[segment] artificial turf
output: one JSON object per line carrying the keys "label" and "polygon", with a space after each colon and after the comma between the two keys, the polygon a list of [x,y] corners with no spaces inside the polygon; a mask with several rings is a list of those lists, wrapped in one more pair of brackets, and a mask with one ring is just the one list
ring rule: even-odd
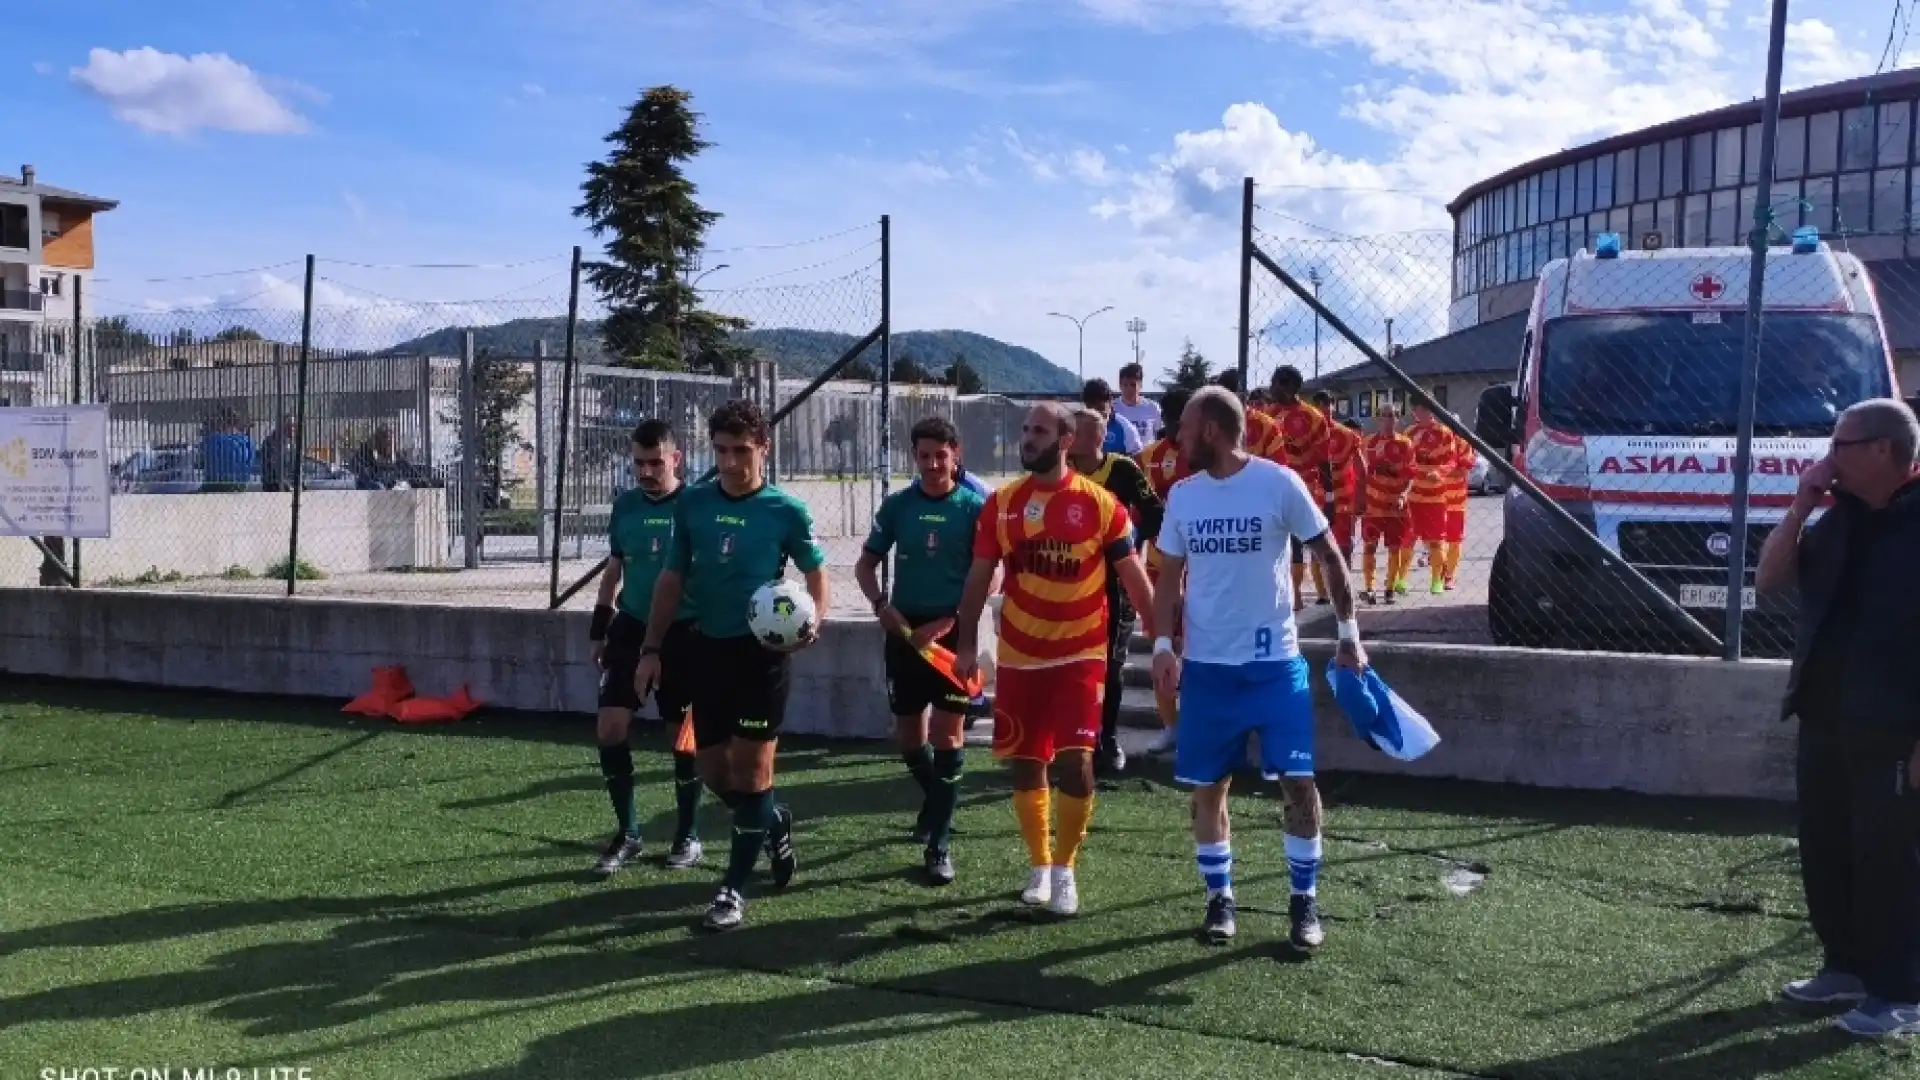
{"label": "artificial turf", "polygon": [[1253,785],[1236,801],[1241,937],[1226,949],[1198,943],[1199,892],[1182,793],[1151,767],[1103,789],[1081,871],[1084,914],[1067,922],[1029,916],[1011,901],[1026,874],[1002,779],[984,753],[971,754],[956,843],[960,883],[940,891],[918,884],[918,853],[905,836],[916,794],[885,745],[789,740],[780,789],[798,815],[802,876],[787,894],[750,897],[747,927],[717,938],[696,929],[727,831],[718,806],[703,808],[710,867],[676,875],[659,866],[671,787],[664,743],[640,740],[640,795],[653,849],[645,863],[602,884],[585,872],[611,826],[585,719],[487,716],[424,731],[340,716],[327,705],[33,683],[0,688],[0,1077],[68,1068],[309,1068],[311,1077],[725,1076],[850,1077],[1142,1076],[1623,1078],[1920,1078],[1914,1044],[1859,1045],[1774,994],[1818,959],[1803,918],[1787,808],[1355,777],[1326,777],[1328,946],[1309,960],[1284,946],[1286,874],[1273,799]]}

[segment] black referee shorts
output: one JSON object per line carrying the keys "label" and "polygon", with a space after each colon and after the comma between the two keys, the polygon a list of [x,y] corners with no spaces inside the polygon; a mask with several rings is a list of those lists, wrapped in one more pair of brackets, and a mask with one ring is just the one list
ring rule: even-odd
{"label": "black referee shorts", "polygon": [[[888,634],[884,649],[885,670],[890,713],[896,717],[915,716],[930,708],[934,711],[964,716],[970,707],[972,698],[926,662],[905,638],[897,634]],[[957,647],[957,626],[936,642],[949,649]],[[913,620],[915,630],[938,618]]]}
{"label": "black referee shorts", "polygon": [[[609,625],[597,706],[635,711],[643,704],[635,687],[635,674],[646,635],[646,625],[622,611]],[[677,722],[691,703],[688,687],[698,658],[694,651],[695,633],[691,623],[682,621],[671,625],[663,641],[660,682],[654,694],[664,722]]]}
{"label": "black referee shorts", "polygon": [[734,738],[769,743],[779,737],[789,699],[791,656],[765,648],[753,635],[719,638],[694,633],[693,638],[694,673],[691,686],[695,743],[699,750],[721,745]]}

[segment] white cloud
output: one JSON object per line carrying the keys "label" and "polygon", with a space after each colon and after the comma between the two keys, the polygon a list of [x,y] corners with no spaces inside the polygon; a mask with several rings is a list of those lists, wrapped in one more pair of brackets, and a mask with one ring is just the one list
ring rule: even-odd
{"label": "white cloud", "polygon": [[522,84],[520,89],[523,96],[529,98],[540,98],[546,96],[546,89],[541,85],[534,82],[526,82]]}
{"label": "white cloud", "polygon": [[[439,303],[385,297],[323,279],[315,280],[313,332],[316,348],[379,350],[447,327],[492,326],[519,315],[557,314],[565,309],[557,304],[542,308],[537,302]],[[127,316],[132,327],[167,341],[177,329],[187,328],[203,338],[232,325],[256,330],[271,341],[298,341],[304,302],[303,281],[267,272],[255,272],[217,295],[192,295],[165,301],[150,299],[141,302],[140,310]]]}
{"label": "white cloud", "polygon": [[1787,86],[1812,85],[1861,76],[1870,72],[1874,59],[1865,52],[1846,45],[1832,26],[1816,18],[1787,23],[1785,81]]}
{"label": "white cloud", "polygon": [[32,68],[36,74],[43,76],[51,75],[54,69],[52,64],[44,61],[37,61],[33,63]]}
{"label": "white cloud", "polygon": [[70,70],[70,77],[77,84],[107,103],[117,118],[151,132],[184,136],[202,128],[256,134],[298,133],[307,130],[307,121],[278,98],[255,71],[224,53],[186,56],[146,47],[119,52],[98,48],[90,51],[87,65]]}

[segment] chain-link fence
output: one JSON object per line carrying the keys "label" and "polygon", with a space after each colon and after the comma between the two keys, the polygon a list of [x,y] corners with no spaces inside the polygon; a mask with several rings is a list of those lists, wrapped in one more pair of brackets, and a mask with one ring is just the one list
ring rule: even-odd
{"label": "chain-link fence", "polygon": [[[1382,638],[1721,655],[1732,604],[1739,604],[1744,655],[1782,656],[1791,643],[1792,598],[1755,595],[1754,571],[1762,544],[1791,501],[1801,474],[1825,454],[1838,413],[1858,401],[1898,394],[1887,327],[1902,293],[1875,295],[1868,267],[1841,249],[1781,231],[1766,258],[1744,521],[1735,513],[1751,255],[1741,248],[1631,250],[1631,238],[1598,233],[1538,261],[1536,286],[1501,313],[1452,302],[1454,238],[1437,232],[1319,240],[1294,234],[1256,206],[1249,228],[1249,378],[1255,388],[1271,388],[1274,372],[1290,366],[1320,395],[1328,423],[1277,405],[1283,455],[1328,499],[1343,546],[1349,547],[1368,634]],[[1744,531],[1745,555],[1736,590],[1733,553]]]}
{"label": "chain-link fence", "polygon": [[[727,290],[698,288],[725,265],[683,274],[680,299],[691,313],[676,334],[670,317],[636,325],[593,299],[586,272],[576,294],[429,303],[380,294],[347,279],[351,265],[315,259],[296,307],[129,311],[0,337],[0,404],[109,403],[114,535],[61,549],[86,585],[242,593],[372,597],[517,605],[590,602],[589,584],[604,558],[611,502],[633,484],[626,445],[643,419],[667,419],[679,432],[691,481],[710,469],[705,418],[727,399],[749,397],[779,419],[770,465],[774,478],[812,509],[843,599],[856,597],[850,572],[880,497],[914,475],[909,430],[923,416],[947,416],[963,430],[970,468],[992,479],[1016,470],[1020,405],[996,396],[957,397],[950,386],[900,385],[882,378],[886,350],[884,228],[823,238],[838,244],[793,271],[756,277]],[[12,585],[48,578],[24,540],[20,558],[0,564]]]}

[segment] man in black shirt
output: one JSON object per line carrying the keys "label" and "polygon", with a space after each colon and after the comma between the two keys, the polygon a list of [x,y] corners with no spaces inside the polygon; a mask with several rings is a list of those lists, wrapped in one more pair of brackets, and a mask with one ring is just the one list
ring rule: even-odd
{"label": "man in black shirt", "polygon": [[[1891,399],[1863,402],[1845,411],[1836,424],[1829,455],[1802,475],[1795,502],[1762,548],[1755,586],[1766,594],[1797,587],[1800,595],[1790,684],[1782,712],[1800,720],[1797,772],[1800,854],[1809,917],[1826,955],[1820,973],[1787,985],[1785,995],[1800,1002],[1856,1006],[1837,1020],[1841,1029],[1866,1038],[1920,1032],[1920,661],[1920,470],[1915,469],[1920,427],[1909,407]],[[1811,525],[1807,521],[1830,495],[1834,503]]]}
{"label": "man in black shirt", "polygon": [[[1107,417],[1092,407],[1083,407],[1075,413],[1076,433],[1070,456],[1071,467],[1104,487],[1128,511],[1137,541],[1158,536],[1164,507],[1137,461],[1126,454],[1103,452],[1100,441],[1107,427]],[[1108,576],[1107,600],[1110,611],[1108,665],[1102,716],[1102,733],[1095,757],[1096,768],[1108,775],[1125,770],[1126,757],[1118,742],[1117,727],[1123,692],[1123,675],[1136,616],[1115,576]]]}

